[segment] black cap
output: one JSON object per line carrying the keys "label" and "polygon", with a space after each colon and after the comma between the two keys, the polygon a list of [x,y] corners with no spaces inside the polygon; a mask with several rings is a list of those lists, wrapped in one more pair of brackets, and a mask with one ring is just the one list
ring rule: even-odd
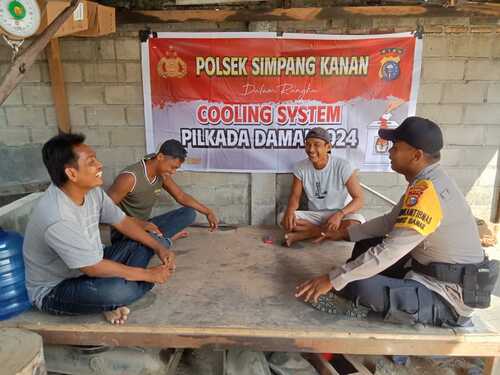
{"label": "black cap", "polygon": [[173,139],[172,139],[165,141],[160,147],[158,153],[161,153],[165,155],[172,156],[170,157],[181,159],[179,160],[184,161],[187,155],[187,151],[185,147],[177,140]]}
{"label": "black cap", "polygon": [[320,127],[317,127],[310,129],[306,136],[306,140],[310,138],[318,138],[323,140],[330,144],[332,140],[330,133],[325,129]]}
{"label": "black cap", "polygon": [[443,146],[443,138],[441,130],[438,125],[430,120],[420,117],[415,116],[406,118],[396,129],[379,129],[378,134],[384,140],[394,141],[401,140],[418,149],[420,149],[429,154],[433,154],[441,150]]}

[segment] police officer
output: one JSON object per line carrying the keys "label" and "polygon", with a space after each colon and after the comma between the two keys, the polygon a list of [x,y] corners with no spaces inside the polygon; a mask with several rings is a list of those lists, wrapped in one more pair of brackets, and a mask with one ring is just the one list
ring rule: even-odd
{"label": "police officer", "polygon": [[[346,263],[333,269],[330,273],[297,285],[296,296],[313,303],[328,296],[332,298],[339,294],[380,314],[386,321],[455,326],[468,325],[473,308],[464,302],[463,276],[465,267],[480,264],[484,261],[484,252],[480,244],[479,233],[469,206],[455,183],[445,172],[439,163],[443,140],[440,128],[432,121],[418,117],[408,117],[397,129],[379,129],[379,136],[383,139],[394,142],[389,154],[392,169],[405,176],[409,184],[405,194],[391,212],[362,224],[352,226],[344,230],[329,232],[326,227],[320,239],[345,240],[356,242],[352,256]],[[435,265],[444,265],[439,274],[433,272]]]}

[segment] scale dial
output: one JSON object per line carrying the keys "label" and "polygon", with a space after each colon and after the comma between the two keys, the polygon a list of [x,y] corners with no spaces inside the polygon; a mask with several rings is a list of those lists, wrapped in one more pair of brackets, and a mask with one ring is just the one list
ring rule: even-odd
{"label": "scale dial", "polygon": [[41,12],[37,0],[0,0],[0,29],[2,29],[11,37],[18,39],[24,39],[29,37],[36,33],[40,25],[41,19]]}

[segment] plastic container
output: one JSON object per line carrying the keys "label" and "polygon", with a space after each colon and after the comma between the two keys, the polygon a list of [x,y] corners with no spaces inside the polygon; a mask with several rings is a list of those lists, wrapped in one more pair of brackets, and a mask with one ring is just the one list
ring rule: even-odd
{"label": "plastic container", "polygon": [[28,297],[25,285],[25,271],[22,253],[23,239],[21,235],[14,231],[4,230],[0,227],[0,320],[4,320],[21,313],[25,311],[31,307]]}

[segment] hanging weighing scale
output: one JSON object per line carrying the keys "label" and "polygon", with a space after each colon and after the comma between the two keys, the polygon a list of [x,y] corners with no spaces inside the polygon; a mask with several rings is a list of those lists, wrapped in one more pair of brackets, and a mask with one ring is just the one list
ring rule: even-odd
{"label": "hanging weighing scale", "polygon": [[37,0],[2,0],[0,3],[0,33],[3,33],[3,38],[8,45],[12,48],[13,52],[12,61],[16,58],[20,47],[25,39],[35,34],[40,26],[41,20],[41,12]]}
{"label": "hanging weighing scale", "polygon": [[4,0],[0,2],[0,27],[6,34],[9,39],[13,39],[20,40],[25,39],[35,34],[40,25],[41,19],[41,12],[37,0]]}

